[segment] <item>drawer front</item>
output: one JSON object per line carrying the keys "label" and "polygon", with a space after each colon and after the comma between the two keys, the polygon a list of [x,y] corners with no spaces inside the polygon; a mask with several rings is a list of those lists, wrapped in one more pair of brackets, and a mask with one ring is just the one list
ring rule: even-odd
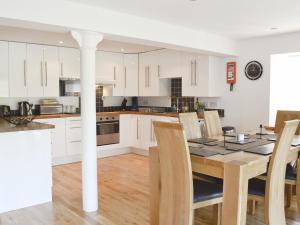
{"label": "drawer front", "polygon": [[70,141],[72,142],[67,142],[67,151],[68,155],[73,155],[80,154],[82,153],[81,148],[82,148],[81,143],[80,141]]}
{"label": "drawer front", "polygon": [[81,141],[82,137],[81,139],[81,127],[79,126],[71,126],[73,127],[68,127],[67,130],[66,134],[67,140],[67,142]]}

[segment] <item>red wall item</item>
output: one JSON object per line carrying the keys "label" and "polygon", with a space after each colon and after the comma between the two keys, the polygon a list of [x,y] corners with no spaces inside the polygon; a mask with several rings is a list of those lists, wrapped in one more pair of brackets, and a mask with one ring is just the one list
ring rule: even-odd
{"label": "red wall item", "polygon": [[227,83],[231,84],[235,84],[236,82],[236,62],[227,62],[227,70],[226,77]]}

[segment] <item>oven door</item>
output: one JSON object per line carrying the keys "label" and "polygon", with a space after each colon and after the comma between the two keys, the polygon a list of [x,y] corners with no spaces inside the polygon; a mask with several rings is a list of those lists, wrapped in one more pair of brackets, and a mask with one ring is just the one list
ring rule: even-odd
{"label": "oven door", "polygon": [[115,144],[119,143],[119,121],[107,121],[103,122],[97,122],[97,144],[98,146],[111,144]]}

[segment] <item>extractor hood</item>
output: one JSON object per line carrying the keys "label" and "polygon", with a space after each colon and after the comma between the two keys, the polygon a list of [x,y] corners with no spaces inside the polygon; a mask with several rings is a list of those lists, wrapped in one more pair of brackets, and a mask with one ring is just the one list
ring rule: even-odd
{"label": "extractor hood", "polygon": [[103,78],[104,77],[98,78],[96,76],[96,83],[97,85],[106,86],[111,86],[116,84],[116,80],[111,80]]}

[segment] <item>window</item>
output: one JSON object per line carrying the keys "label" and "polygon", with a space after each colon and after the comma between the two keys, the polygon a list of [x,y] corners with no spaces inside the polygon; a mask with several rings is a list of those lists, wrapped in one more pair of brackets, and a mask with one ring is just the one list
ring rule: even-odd
{"label": "window", "polygon": [[277,110],[291,110],[300,111],[300,53],[289,53],[287,54],[281,54],[271,55],[271,60],[270,93],[270,115],[269,119],[270,125],[275,125],[276,114]]}

